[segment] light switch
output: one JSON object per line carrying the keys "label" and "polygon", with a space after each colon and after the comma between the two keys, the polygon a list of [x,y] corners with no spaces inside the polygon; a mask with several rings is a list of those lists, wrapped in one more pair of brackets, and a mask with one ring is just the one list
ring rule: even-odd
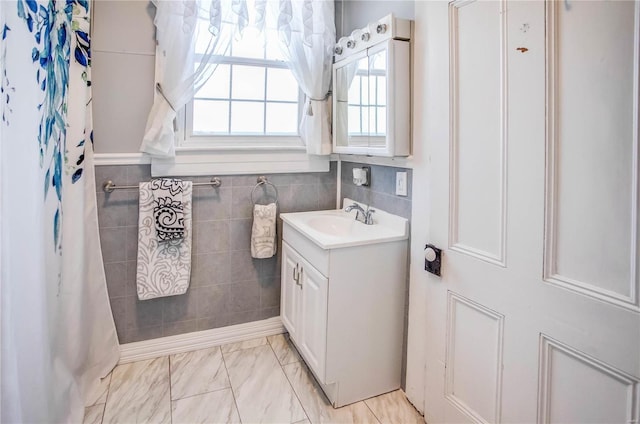
{"label": "light switch", "polygon": [[407,186],[407,172],[396,172],[396,187],[395,194],[401,196],[407,196],[408,191]]}

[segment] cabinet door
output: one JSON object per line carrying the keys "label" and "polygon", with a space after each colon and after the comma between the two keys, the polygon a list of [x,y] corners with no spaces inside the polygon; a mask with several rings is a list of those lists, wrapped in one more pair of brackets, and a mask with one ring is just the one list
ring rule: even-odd
{"label": "cabinet door", "polygon": [[301,327],[302,339],[299,346],[307,363],[315,372],[318,377],[324,384],[326,351],[327,317],[328,279],[325,277],[305,260],[300,259],[302,285],[301,290]]}
{"label": "cabinet door", "polygon": [[297,272],[300,256],[285,242],[283,242],[282,268],[281,285],[281,318],[292,339],[298,343],[298,339],[300,316],[300,287],[295,281],[294,276]]}

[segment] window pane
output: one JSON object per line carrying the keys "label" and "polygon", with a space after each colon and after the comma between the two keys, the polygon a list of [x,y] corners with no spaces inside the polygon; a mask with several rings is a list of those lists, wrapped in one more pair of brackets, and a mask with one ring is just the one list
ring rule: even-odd
{"label": "window pane", "polygon": [[196,97],[215,98],[229,98],[230,82],[230,65],[220,64],[209,79],[201,89],[196,93]]}
{"label": "window pane", "polygon": [[285,59],[279,46],[279,43],[277,30],[266,30],[266,59],[273,60],[284,61]]}
{"label": "window pane", "polygon": [[377,91],[377,83],[376,85],[377,79],[373,77],[369,77],[369,104],[374,106],[377,102],[377,95],[376,97]]}
{"label": "window pane", "polygon": [[379,76],[375,79],[377,79],[377,104],[380,105],[386,105],[386,77],[384,76]]}
{"label": "window pane", "polygon": [[228,133],[229,113],[229,102],[225,101],[194,100],[193,105],[193,130],[194,134],[201,133]]}
{"label": "window pane", "polygon": [[195,52],[198,54],[203,54],[206,52],[212,37],[212,35],[209,30],[208,22],[199,19],[196,28],[196,32],[197,36],[195,42]]}
{"label": "window pane", "polygon": [[348,111],[348,134],[361,134],[362,132],[361,124],[360,107],[356,106],[349,106]]}
{"label": "window pane", "polygon": [[239,40],[234,37],[232,41],[232,46],[231,55],[235,57],[253,58],[257,58],[261,59],[264,58],[265,44],[265,38],[254,28],[248,27],[243,30],[242,36]]}
{"label": "window pane", "polygon": [[370,126],[369,113],[369,107],[362,107],[361,110],[361,116],[362,122],[361,127],[363,135],[364,134],[368,134],[371,130]]}
{"label": "window pane", "polygon": [[386,107],[378,107],[377,110],[377,134],[383,135],[386,134]]}
{"label": "window pane", "polygon": [[231,112],[232,116],[231,123],[231,133],[242,134],[256,133],[260,134],[264,134],[264,103],[260,102],[232,102]]}
{"label": "window pane", "polygon": [[236,99],[264,100],[265,82],[265,68],[261,67],[234,65],[232,67],[232,97]]}
{"label": "window pane", "polygon": [[362,81],[362,76],[355,76],[349,87],[348,96],[348,102],[351,104],[361,104],[360,92]]}
{"label": "window pane", "polygon": [[297,134],[298,112],[298,104],[267,103],[266,126],[266,133],[278,133]]}
{"label": "window pane", "polygon": [[267,71],[267,100],[298,101],[298,86],[296,81],[289,69],[285,69],[269,68]]}
{"label": "window pane", "polygon": [[361,73],[368,74],[369,70],[369,64],[367,58],[365,57],[366,58],[362,58],[358,61],[358,65],[357,69],[359,74]]}
{"label": "window pane", "polygon": [[380,51],[380,52],[373,54],[375,55],[370,56],[370,69],[380,71],[385,71],[386,69],[386,56],[385,51]]}

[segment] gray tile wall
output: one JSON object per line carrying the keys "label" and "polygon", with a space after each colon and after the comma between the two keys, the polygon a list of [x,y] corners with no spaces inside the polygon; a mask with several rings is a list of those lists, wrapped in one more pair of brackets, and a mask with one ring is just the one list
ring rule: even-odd
{"label": "gray tile wall", "polygon": [[[343,162],[341,172],[341,198],[347,197],[357,201],[403,217],[409,219],[411,218],[412,180],[412,170],[405,168],[375,165],[370,165],[361,163]],[[371,167],[370,186],[357,186],[353,184],[352,171],[354,167],[365,167],[363,166]],[[399,196],[395,195],[395,190],[396,172],[407,172],[408,196]]]}
{"label": "gray tile wall", "polygon": [[[125,166],[96,166],[98,208],[101,243],[110,300],[120,342],[125,343],[254,321],[279,315],[280,283],[281,220],[278,219],[278,255],[274,258],[258,260],[250,258],[249,242],[252,222],[250,195],[258,175],[221,177],[222,185],[218,188],[206,186],[193,187],[193,231],[192,270],[190,288],[185,295],[142,301],[137,300],[135,282],[136,272],[138,204],[138,189],[121,189],[109,194],[102,192],[102,183],[108,179],[119,185],[134,185],[150,179],[150,165],[129,165]],[[278,189],[279,212],[290,212],[336,208],[336,165],[334,161],[329,173],[281,174],[268,176]],[[265,200],[273,197],[273,191],[260,188],[255,191],[256,197]],[[188,178],[200,182],[208,181],[209,177]]]}

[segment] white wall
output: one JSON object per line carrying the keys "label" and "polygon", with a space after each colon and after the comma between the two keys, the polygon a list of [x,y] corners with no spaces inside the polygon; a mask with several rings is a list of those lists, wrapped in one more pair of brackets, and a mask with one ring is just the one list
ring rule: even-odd
{"label": "white wall", "polygon": [[106,0],[94,0],[94,7],[92,31],[92,68],[94,145],[96,153],[137,153],[143,136],[147,117],[153,101],[155,54],[155,45],[153,19],[155,8],[149,1],[141,0],[120,1]]}
{"label": "white wall", "polygon": [[348,35],[355,29],[364,27],[369,23],[389,14],[393,13],[396,17],[413,20],[415,15],[415,1],[411,0],[335,0],[335,12],[337,36],[339,38],[344,35]]}

